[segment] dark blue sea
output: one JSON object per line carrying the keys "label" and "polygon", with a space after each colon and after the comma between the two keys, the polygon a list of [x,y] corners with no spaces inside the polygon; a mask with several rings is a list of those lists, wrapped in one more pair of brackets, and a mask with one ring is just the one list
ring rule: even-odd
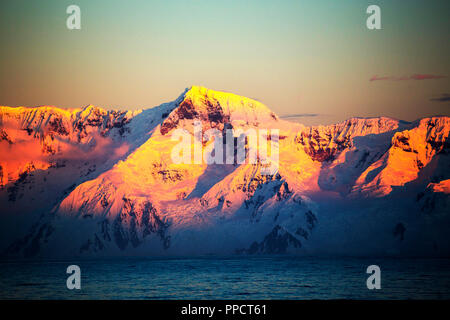
{"label": "dark blue sea", "polygon": [[[129,258],[96,260],[36,262],[0,262],[0,299],[450,299],[450,259],[355,259],[349,258],[327,259],[282,256],[258,257],[223,257],[179,258]],[[81,290],[69,290],[66,286],[66,268],[73,263],[81,268]],[[376,264],[381,268],[381,289],[368,290],[366,280],[370,275],[366,273],[367,266]]]}

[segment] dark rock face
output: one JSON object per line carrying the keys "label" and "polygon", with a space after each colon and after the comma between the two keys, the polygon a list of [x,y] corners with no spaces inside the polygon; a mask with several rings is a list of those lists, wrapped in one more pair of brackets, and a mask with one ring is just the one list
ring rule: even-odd
{"label": "dark rock face", "polygon": [[61,117],[54,117],[49,121],[48,126],[50,132],[53,132],[57,134],[62,136],[66,136],[69,135],[69,131],[68,130],[64,125],[63,121]]}
{"label": "dark rock face", "polygon": [[[278,187],[277,194],[277,201],[282,201],[287,199],[291,196],[293,192],[289,189],[289,186],[287,182],[285,181]],[[273,189],[276,190],[276,189],[277,188]]]}
{"label": "dark rock face", "polygon": [[164,168],[162,164],[160,163],[152,163],[153,170],[152,171],[152,176],[161,181],[165,183],[171,183],[175,182],[180,181],[184,178],[184,174],[182,171],[174,169],[170,169]]}
{"label": "dark rock face", "polygon": [[334,136],[331,132],[320,133],[317,129],[311,128],[308,133],[304,131],[299,133],[295,139],[295,142],[298,143],[304,147],[304,151],[315,161],[321,162],[333,160],[338,153],[347,148],[350,148],[352,145],[350,136],[338,137],[340,133]]}
{"label": "dark rock face", "polygon": [[289,247],[300,248],[302,245],[300,241],[283,228],[278,225],[276,225],[268,235],[266,235],[262,242],[253,242],[251,246],[242,252],[249,254],[282,254],[286,253]]}
{"label": "dark rock face", "polygon": [[19,178],[11,185],[7,188],[8,196],[8,201],[13,202],[14,202],[18,199],[22,198],[23,194],[21,192],[25,187],[25,185],[30,183],[33,176],[32,172],[36,169],[33,164],[34,163],[30,162],[24,171],[19,174]]}
{"label": "dark rock face", "polygon": [[317,221],[317,219],[313,212],[309,210],[305,214],[308,226],[308,229],[311,230],[315,228]]}
{"label": "dark rock face", "polygon": [[[429,136],[427,140],[427,143],[430,148],[436,152],[436,154],[444,154],[448,155],[450,151],[450,139],[448,135],[444,138],[443,139],[439,139],[435,136]],[[429,125],[432,129],[431,123]]]}
{"label": "dark rock face", "polygon": [[278,173],[274,175],[257,175],[250,177],[244,177],[243,182],[236,185],[236,189],[244,192],[246,198],[243,204],[245,209],[251,211],[251,220],[257,222],[259,221],[261,213],[259,209],[266,201],[274,196],[280,201],[286,199],[292,195],[292,193],[289,189],[287,182],[286,183]]}
{"label": "dark rock face", "polygon": [[13,142],[9,137],[7,133],[4,129],[0,128],[0,142],[2,141],[6,141],[9,145],[13,144]]}
{"label": "dark rock face", "polygon": [[[424,214],[433,215],[437,214],[441,212],[447,208],[450,202],[450,195],[444,192],[434,192],[432,185],[428,185],[423,191],[418,193],[416,197],[416,200],[421,210]],[[446,176],[442,177],[436,177],[438,181],[444,180],[448,177]],[[433,182],[434,178],[430,181]]]}
{"label": "dark rock face", "polygon": [[414,149],[410,146],[409,139],[409,134],[406,132],[402,132],[395,136],[392,143],[394,148],[398,148],[403,150],[405,152],[409,152],[418,153],[418,151]]}
{"label": "dark rock face", "polygon": [[86,243],[82,245],[80,249],[80,253],[82,253],[86,251],[91,251],[97,252],[103,250],[105,247],[103,243],[98,237],[99,236],[95,235],[94,240],[88,239]]}
{"label": "dark rock face", "polygon": [[[367,160],[370,154],[370,152],[368,151],[364,151],[359,161],[355,166],[355,168],[362,167],[363,167]],[[377,155],[377,154],[373,157],[372,157],[374,160]]]}
{"label": "dark rock face", "polygon": [[175,109],[163,123],[160,128],[160,132],[163,136],[166,134],[177,126],[181,120],[191,120],[196,119],[207,125],[203,130],[207,130],[211,128],[216,128],[223,131],[224,124],[230,123],[230,116],[225,114],[219,102],[206,99],[199,105],[195,105],[191,100],[187,98],[181,102],[179,106]]}
{"label": "dark rock face", "polygon": [[193,119],[197,117],[199,115],[192,101],[188,99],[189,100],[185,100],[181,103],[176,111],[177,116],[178,114],[178,119]]}
{"label": "dark rock face", "polygon": [[[108,245],[108,243],[112,243],[122,250],[126,250],[130,246],[134,248],[138,247],[144,242],[144,238],[150,235],[154,234],[160,239],[162,248],[169,249],[171,237],[167,233],[170,226],[170,222],[161,219],[155,207],[148,201],[141,202],[124,197],[122,212],[113,220],[104,219],[97,222],[97,229],[79,248],[78,253],[82,254],[86,252],[97,253],[103,251]],[[34,225],[26,236],[14,242],[2,255],[6,257],[22,257],[29,258],[38,256],[41,251],[41,246],[47,242],[54,230],[52,223],[52,215],[46,215],[48,219],[42,220]],[[86,214],[81,217],[90,220],[94,220],[95,216],[91,214]]]}
{"label": "dark rock face", "polygon": [[394,237],[398,237],[401,241],[404,239],[404,234],[406,230],[405,225],[404,227],[403,223],[398,223],[395,227],[393,231],[393,233]]}
{"label": "dark rock face", "polygon": [[[145,237],[151,234],[157,234],[161,240],[165,249],[167,249],[170,245],[170,236],[165,235],[170,224],[161,220],[157,212],[157,211],[149,201],[145,201],[143,204],[124,197],[123,200],[123,209],[120,215],[117,216],[112,225],[112,233],[114,241],[121,250],[125,250],[129,243],[130,245],[135,248],[140,245]],[[107,233],[109,237],[108,223],[106,224]]]}
{"label": "dark rock face", "polygon": [[309,234],[306,230],[301,227],[298,227],[295,233],[300,236],[304,238],[306,241],[308,238]]}
{"label": "dark rock face", "polygon": [[34,257],[39,254],[40,249],[43,242],[47,242],[49,237],[53,233],[54,229],[52,226],[46,223],[40,224],[35,223],[31,229],[30,233],[21,239],[14,242],[3,254],[5,256],[14,256],[21,255],[25,258],[30,258]]}
{"label": "dark rock face", "polygon": [[74,129],[77,134],[79,143],[84,137],[88,136],[86,128],[91,127],[98,128],[99,134],[105,137],[109,135],[112,129],[117,128],[120,136],[130,132],[130,128],[127,126],[131,120],[126,117],[126,112],[122,111],[105,111],[94,107],[92,111],[86,119],[79,119],[75,121],[73,125]]}

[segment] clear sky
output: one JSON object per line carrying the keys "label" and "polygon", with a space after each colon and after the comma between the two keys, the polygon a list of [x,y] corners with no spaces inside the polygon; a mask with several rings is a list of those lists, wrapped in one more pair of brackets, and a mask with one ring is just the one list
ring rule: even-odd
{"label": "clear sky", "polygon": [[[450,17],[450,0],[417,1],[413,0],[367,1],[346,0],[284,1],[205,0],[177,1],[59,0],[49,1],[1,0],[0,5],[0,105],[19,106],[54,105],[62,107],[77,107],[92,104],[106,108],[134,109],[152,107],[174,99],[186,88],[194,84],[231,92],[260,100],[281,116],[320,115],[295,119],[305,123],[332,122],[355,116],[389,116],[407,120],[438,114],[449,115],[450,73]],[[380,5],[382,30],[367,30],[366,25],[366,8],[371,4]],[[66,26],[66,7],[76,3],[81,9],[81,30],[68,30]]]}

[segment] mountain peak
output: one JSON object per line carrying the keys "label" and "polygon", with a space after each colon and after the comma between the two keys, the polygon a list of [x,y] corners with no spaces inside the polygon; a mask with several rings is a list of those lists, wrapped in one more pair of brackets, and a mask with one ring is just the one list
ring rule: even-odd
{"label": "mountain peak", "polygon": [[258,101],[231,93],[213,90],[199,86],[192,86],[185,92],[183,97],[176,108],[171,112],[161,126],[161,134],[165,134],[174,128],[181,122],[185,120],[199,120],[208,123],[210,127],[218,127],[222,130],[224,124],[229,123],[233,125],[256,126],[263,123],[278,121],[278,117],[266,106]]}
{"label": "mountain peak", "polygon": [[214,90],[199,86],[192,86],[185,94],[184,101],[190,100],[196,107],[208,105],[210,103],[215,103],[221,107],[223,111],[229,114],[250,113],[262,115],[268,115],[273,119],[277,118],[275,114],[266,106],[260,102],[250,98],[227,92]]}

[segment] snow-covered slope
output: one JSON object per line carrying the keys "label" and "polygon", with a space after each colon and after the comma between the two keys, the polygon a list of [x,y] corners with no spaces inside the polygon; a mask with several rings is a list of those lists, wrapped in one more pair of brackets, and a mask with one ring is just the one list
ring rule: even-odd
{"label": "snow-covered slope", "polygon": [[[83,109],[65,110],[52,107],[26,108],[1,107],[0,158],[2,185],[0,196],[3,235],[0,248],[5,256],[45,257],[70,256],[151,255],[293,253],[297,254],[390,255],[450,255],[448,201],[450,117],[435,117],[409,123],[389,118],[353,118],[337,125],[309,127],[282,120],[260,102],[232,94],[194,86],[188,89],[175,101],[150,109],[135,112],[107,111],[90,106]],[[278,170],[268,175],[262,159],[255,163],[209,164],[175,163],[171,155],[178,142],[172,136],[176,130],[183,129],[194,135],[200,123],[202,134],[193,137],[192,144],[199,142],[207,155],[213,142],[206,140],[203,134],[214,128],[225,135],[226,130],[264,130],[266,137],[271,137],[270,129],[279,129],[279,155]]]}

